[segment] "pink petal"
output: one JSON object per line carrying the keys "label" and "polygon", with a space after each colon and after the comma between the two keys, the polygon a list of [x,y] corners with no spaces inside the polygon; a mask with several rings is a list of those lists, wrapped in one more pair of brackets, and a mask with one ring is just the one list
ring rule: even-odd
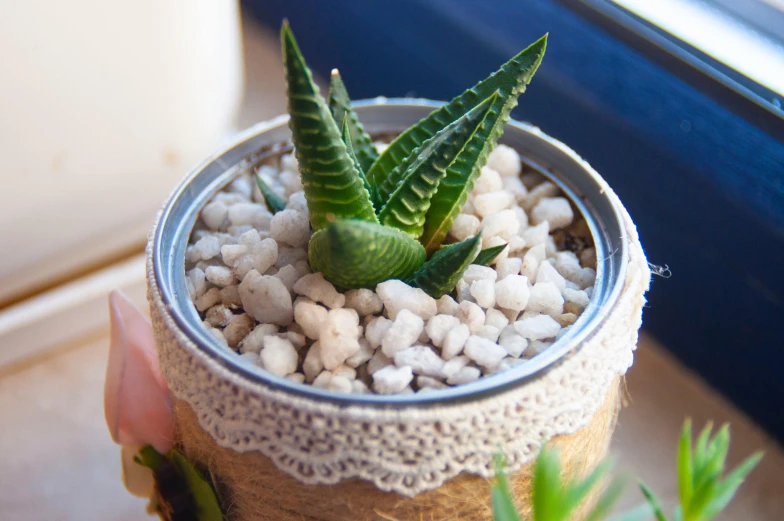
{"label": "pink petal", "polygon": [[123,445],[151,445],[160,452],[166,452],[172,447],[174,438],[174,426],[171,397],[160,367],[150,321],[119,291],[112,291],[109,296],[109,305],[111,324],[111,337],[104,393],[104,406],[107,425],[114,441]]}

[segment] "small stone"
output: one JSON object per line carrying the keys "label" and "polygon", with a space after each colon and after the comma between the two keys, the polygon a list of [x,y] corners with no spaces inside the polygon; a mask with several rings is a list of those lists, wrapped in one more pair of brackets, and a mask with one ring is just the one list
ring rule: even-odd
{"label": "small stone", "polygon": [[464,354],[479,365],[485,367],[494,367],[508,354],[505,349],[494,342],[472,334],[467,341],[464,350]]}
{"label": "small stone", "polygon": [[208,266],[205,272],[206,280],[215,285],[220,287],[224,287],[230,285],[235,281],[233,272],[230,268],[223,266]]}
{"label": "small stone", "polygon": [[319,388],[328,389],[332,380],[332,376],[331,372],[327,371],[323,371],[317,375],[312,382],[312,385]]}
{"label": "small stone", "polygon": [[460,213],[455,218],[450,229],[449,234],[458,241],[461,241],[474,236],[479,230],[481,225],[480,220],[476,216],[465,213]]}
{"label": "small stone", "polygon": [[565,288],[565,280],[561,274],[556,270],[550,262],[540,262],[535,281],[536,283],[543,282],[552,282],[559,291],[563,292]]}
{"label": "small stone", "polygon": [[263,206],[257,203],[244,202],[237,203],[229,207],[228,212],[228,217],[229,221],[232,226],[250,226],[257,229],[268,230],[270,225],[271,215],[269,211]]}
{"label": "small stone", "polygon": [[255,270],[251,270],[242,281],[238,287],[244,310],[261,323],[271,323],[285,326],[290,324],[293,320],[294,316],[290,292],[278,278],[271,276],[261,275]]}
{"label": "small stone", "polygon": [[371,392],[367,386],[363,381],[359,380],[355,380],[351,382],[352,387],[351,392],[355,394],[365,394]]}
{"label": "small stone", "polygon": [[485,279],[495,281],[497,278],[497,272],[491,267],[474,264],[470,264],[463,274],[462,280],[469,285],[478,280],[483,280]]}
{"label": "small stone", "polygon": [[289,245],[293,247],[302,247],[306,245],[308,241],[310,232],[310,224],[307,216],[295,210],[286,209],[277,213],[272,217],[270,225],[270,232],[273,238],[278,241]]}
{"label": "small stone", "polygon": [[390,318],[394,320],[400,311],[407,310],[424,320],[428,320],[437,313],[437,308],[436,301],[420,288],[413,288],[399,280],[393,279],[381,283],[377,285],[376,290],[377,295],[381,298]]}
{"label": "small stone", "polygon": [[492,168],[484,165],[480,170],[480,174],[476,180],[472,193],[475,195],[490,193],[495,192],[502,189],[503,185],[501,176],[497,171]]}
{"label": "small stone", "polygon": [[560,197],[555,197],[551,198],[542,198],[531,211],[531,219],[534,224],[538,224],[544,222],[548,222],[550,230],[560,229],[569,226],[574,221],[574,213],[570,203],[566,198]]}
{"label": "small stone", "polygon": [[596,248],[590,247],[583,250],[580,254],[580,262],[583,267],[589,267],[595,269],[597,263],[596,252]]}
{"label": "small stone", "polygon": [[307,263],[307,250],[304,248],[291,248],[284,245],[279,245],[278,250],[278,257],[275,264],[276,267],[281,268],[286,265],[293,265],[296,267],[297,263],[303,261]]}
{"label": "small stone", "polygon": [[514,195],[508,191],[502,190],[478,195],[474,199],[473,203],[476,215],[483,218],[509,208],[514,201]]}
{"label": "small stone", "polygon": [[509,251],[508,242],[501,238],[496,236],[497,237],[490,237],[487,241],[483,241],[483,248],[492,248],[500,246],[506,246],[496,256],[489,265],[496,266],[496,272],[497,270],[497,266],[499,262],[506,259],[509,255]]}
{"label": "small stone", "polygon": [[396,353],[405,349],[411,346],[416,342],[424,327],[424,320],[407,309],[403,309],[398,314],[392,325],[384,335],[381,345],[382,350],[384,354],[390,357],[394,357]]}
{"label": "small stone", "polygon": [[438,347],[442,346],[448,332],[460,325],[460,321],[456,316],[441,314],[437,314],[429,320],[425,329],[433,344]]}
{"label": "small stone", "polygon": [[388,366],[393,365],[393,360],[385,355],[381,350],[377,350],[373,356],[368,362],[366,366],[367,368],[368,374],[372,375],[379,370],[383,368]]}
{"label": "small stone", "polygon": [[488,216],[483,219],[481,227],[483,232],[483,240],[494,236],[498,236],[508,241],[513,235],[517,234],[520,229],[520,224],[514,211],[510,209],[506,209]]}
{"label": "small stone", "polygon": [[242,244],[228,244],[221,247],[221,256],[224,263],[228,266],[234,266],[240,257],[248,252],[249,246]]}
{"label": "small stone", "polygon": [[487,278],[489,279],[483,279],[472,281],[470,288],[471,295],[475,298],[477,304],[483,308],[491,308],[496,304],[495,289],[495,280]]}
{"label": "small stone", "polygon": [[524,255],[520,273],[528,279],[528,280],[535,281],[539,268],[539,264],[545,260],[545,248],[543,244],[530,248]]}
{"label": "small stone", "polygon": [[555,257],[555,268],[565,279],[572,281],[576,274],[582,269],[578,258],[572,251],[565,251],[561,252],[558,252]]}
{"label": "small stone", "polygon": [[495,309],[487,309],[486,314],[485,325],[494,327],[500,330],[504,329],[509,323],[509,321],[502,311]]}
{"label": "small stone", "polygon": [[305,375],[301,373],[292,373],[285,376],[286,379],[293,381],[297,383],[304,383],[305,379]]}
{"label": "small stone", "polygon": [[523,206],[525,210],[529,211],[537,205],[542,199],[557,196],[560,190],[555,184],[546,180],[529,190],[528,197],[523,202]]}
{"label": "small stone", "polygon": [[[300,190],[296,191],[290,195],[287,203],[285,208],[295,210],[303,214],[308,215],[308,210],[306,196],[300,187]],[[296,177],[299,178],[299,174],[297,172]]]}
{"label": "small stone", "polygon": [[302,364],[302,369],[305,375],[306,379],[309,383],[313,382],[316,377],[320,374],[324,367],[324,365],[321,359],[320,348],[319,342],[314,342],[308,350]]}
{"label": "small stone", "polygon": [[334,309],[329,311],[326,321],[322,324],[319,335],[320,352],[325,368],[332,370],[344,363],[346,359],[355,354],[359,351],[358,333],[359,317],[354,309]]}
{"label": "small stone", "polygon": [[537,340],[549,338],[554,338],[557,334],[561,327],[555,319],[548,315],[536,315],[519,320],[514,323],[514,329],[523,337],[529,340]]}
{"label": "small stone", "polygon": [[529,342],[529,346],[525,353],[525,358],[530,358],[539,354],[543,352],[549,348],[554,342],[548,341],[537,340],[533,340]]}
{"label": "small stone", "polygon": [[206,204],[201,213],[201,219],[207,227],[213,230],[218,230],[226,226],[228,222],[228,207],[223,202],[217,201]]}
{"label": "small stone", "polygon": [[301,260],[303,261],[298,261],[294,264],[298,277],[301,278],[308,274],[312,273],[309,265],[307,260]]}
{"label": "small stone", "polygon": [[476,336],[481,337],[495,343],[497,342],[500,334],[500,329],[492,326],[485,325],[477,329]]}
{"label": "small stone", "polygon": [[285,265],[277,271],[277,272],[274,276],[279,279],[290,292],[294,291],[293,290],[293,286],[299,278],[296,270],[294,266],[290,265]]}
{"label": "small stone", "polygon": [[455,290],[457,295],[457,302],[461,303],[465,301],[474,302],[475,304],[475,299],[470,293],[470,285],[461,278],[458,282]]}
{"label": "small stone", "polygon": [[384,317],[376,317],[368,323],[365,329],[365,336],[369,344],[373,349],[377,349],[381,344],[384,336],[394,322]]}
{"label": "small stone", "polygon": [[[293,344],[298,351],[308,343],[304,334],[290,329],[285,333],[285,337]],[[290,328],[293,326],[288,326]]]}
{"label": "small stone", "polygon": [[549,234],[549,222],[545,221],[535,226],[528,227],[521,235],[527,246],[531,247],[544,244]]}
{"label": "small stone", "polygon": [[263,338],[277,333],[278,327],[273,324],[259,324],[239,343],[239,351],[242,353],[252,352],[259,353],[263,346]]}
{"label": "small stone", "polygon": [[458,372],[464,367],[470,363],[470,359],[466,356],[462,355],[461,356],[457,356],[445,362],[445,363],[442,369],[442,378],[448,378],[454,375]]}
{"label": "small stone", "polygon": [[454,315],[457,313],[459,306],[457,302],[449,295],[444,295],[436,301],[437,307],[437,313],[447,315]]}
{"label": "small stone", "polygon": [[239,315],[234,316],[225,328],[223,332],[229,346],[233,348],[237,348],[242,340],[254,329],[256,322],[250,315],[244,313]]}
{"label": "small stone", "polygon": [[308,299],[307,301],[297,301],[294,306],[295,321],[302,329],[304,334],[310,339],[318,340],[322,324],[327,320],[328,311],[324,307],[314,303]]}
{"label": "small stone", "polygon": [[465,301],[460,303],[457,317],[460,321],[468,326],[470,331],[473,333],[483,326],[485,321],[485,314],[480,306],[472,302]]}
{"label": "small stone", "polygon": [[516,202],[520,203],[525,200],[528,194],[528,190],[527,189],[519,177],[504,177],[502,180],[503,189],[511,193],[514,197]]}
{"label": "small stone", "polygon": [[224,327],[228,325],[234,317],[232,311],[222,304],[219,304],[207,310],[206,317],[206,322],[215,327]]}
{"label": "small stone", "polygon": [[578,285],[581,289],[585,289],[594,285],[596,277],[596,271],[592,268],[581,268],[574,274],[571,280]]}
{"label": "small stone", "polygon": [[234,308],[238,308],[242,305],[237,284],[232,284],[220,289],[220,295],[222,303],[227,306]]}
{"label": "small stone", "polygon": [[462,368],[453,375],[447,379],[447,383],[451,385],[462,385],[470,383],[477,380],[481,376],[481,372],[477,367],[467,366]]}
{"label": "small stone", "polygon": [[429,376],[425,376],[417,376],[416,381],[417,388],[421,391],[426,388],[435,390],[449,388],[446,384],[439,380],[435,378]]}
{"label": "small stone", "polygon": [[324,279],[323,274],[319,272],[307,275],[301,278],[294,284],[293,289],[297,294],[304,295],[316,302],[320,302],[329,308],[334,309],[343,307],[345,303],[345,296],[337,291],[332,284]]}
{"label": "small stone", "polygon": [[270,238],[266,238],[248,247],[248,251],[237,258],[232,266],[236,277],[240,280],[244,281],[245,277],[251,270],[255,270],[260,274],[265,272],[275,264],[278,254],[278,249],[276,241]]}
{"label": "small stone", "polygon": [[346,363],[349,367],[356,368],[370,360],[375,352],[375,349],[371,347],[366,338],[359,338],[359,351],[353,355],[346,359]]}
{"label": "small stone", "polygon": [[430,347],[418,345],[397,352],[394,356],[394,362],[399,367],[410,366],[415,374],[430,376],[438,376],[441,374],[444,362]]}
{"label": "small stone", "polygon": [[530,296],[528,304],[526,308],[527,311],[544,313],[552,316],[556,316],[563,313],[564,300],[560,292],[554,283],[550,282],[538,282],[530,289]]}
{"label": "small stone", "polygon": [[413,375],[412,368],[407,366],[402,367],[388,366],[373,373],[373,389],[380,394],[389,394],[398,393],[404,390],[413,379]]}
{"label": "small stone", "polygon": [[247,352],[239,355],[239,359],[244,363],[248,365],[257,366],[259,363],[259,354],[255,352]]}
{"label": "small stone", "polygon": [[187,272],[187,279],[191,282],[194,292],[191,296],[193,300],[197,300],[205,294],[207,290],[205,272],[198,268],[194,268]]}
{"label": "small stone", "polygon": [[198,240],[193,246],[193,254],[198,256],[202,260],[209,260],[217,256],[220,252],[220,244],[217,238],[213,235],[207,235]]}
{"label": "small stone", "polygon": [[498,343],[506,350],[509,355],[515,358],[519,358],[528,346],[528,340],[518,333],[513,325],[505,327],[502,331]]}
{"label": "small stone", "polygon": [[207,323],[205,323],[205,326],[215,338],[218,342],[220,344],[228,348],[228,344],[221,330],[217,328],[211,326]]}
{"label": "small stone", "polygon": [[276,336],[268,336],[264,338],[264,346],[260,354],[260,358],[263,365],[264,369],[278,376],[283,376],[295,372],[297,368],[298,356],[294,346],[287,340],[282,339]]}
{"label": "small stone", "polygon": [[362,288],[360,289],[354,289],[350,290],[345,293],[345,307],[355,309],[360,316],[380,313],[383,308],[382,300],[370,289]]}
{"label": "small stone", "polygon": [[497,305],[503,308],[518,311],[525,309],[529,302],[530,293],[527,277],[520,275],[507,275],[505,278],[495,283],[496,301]]}
{"label": "small stone", "polygon": [[338,376],[343,377],[349,380],[355,380],[357,373],[355,369],[346,365],[342,365],[332,370],[333,376]]}
{"label": "small stone", "polygon": [[565,313],[571,313],[578,315],[588,306],[590,299],[585,291],[577,290],[566,288],[561,291],[565,301],[564,308]]}
{"label": "small stone", "polygon": [[523,263],[522,259],[517,257],[509,257],[496,263],[496,269],[498,280],[501,280],[507,276],[519,274]]}
{"label": "small stone", "polygon": [[465,324],[460,324],[460,325],[450,330],[446,335],[444,339],[441,354],[443,359],[448,360],[452,359],[461,353],[467,340],[470,335],[470,328]]}
{"label": "small stone", "polygon": [[578,317],[576,314],[567,312],[556,317],[554,317],[557,322],[563,327],[569,326],[575,323]]}
{"label": "small stone", "polygon": [[488,157],[487,166],[494,169],[503,177],[519,177],[521,170],[521,164],[520,157],[516,150],[503,144],[498,144],[491,152]]}

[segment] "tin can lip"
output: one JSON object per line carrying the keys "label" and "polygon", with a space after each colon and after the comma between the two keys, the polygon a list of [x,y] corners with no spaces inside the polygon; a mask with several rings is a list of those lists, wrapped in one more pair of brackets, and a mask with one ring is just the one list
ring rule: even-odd
{"label": "tin can lip", "polygon": [[[500,373],[483,377],[472,383],[422,394],[388,395],[339,393],[297,383],[242,363],[239,358],[217,342],[204,326],[190,299],[185,282],[185,249],[201,208],[236,175],[242,161],[264,146],[289,140],[288,116],[283,115],[249,128],[190,172],[171,194],[154,228],[151,240],[152,283],[157,285],[165,309],[182,333],[205,355],[248,382],[306,398],[338,405],[395,408],[435,406],[482,399],[540,378],[580,349],[585,342],[597,333],[613,311],[624,287],[629,256],[627,232],[620,203],[601,176],[565,144],[545,134],[535,126],[510,119],[500,142],[516,148],[527,166],[540,172],[556,184],[576,206],[589,226],[596,250],[597,277],[590,303],[569,331],[546,350],[525,363]],[[377,98],[355,102],[354,107],[369,132],[398,132],[417,122],[444,103],[425,99],[399,98]]]}

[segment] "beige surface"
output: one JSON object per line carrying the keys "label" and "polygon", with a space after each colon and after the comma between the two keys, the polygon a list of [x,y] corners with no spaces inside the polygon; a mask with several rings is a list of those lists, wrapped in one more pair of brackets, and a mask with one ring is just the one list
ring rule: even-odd
{"label": "beige surface", "polygon": [[[0,435],[0,518],[4,521],[89,521],[151,519],[144,515],[144,501],[130,496],[123,490],[119,475],[119,450],[110,440],[103,420],[102,403],[103,374],[108,340],[105,335],[59,353],[44,362],[0,376],[0,414],[4,421]],[[780,521],[784,516],[784,453],[742,417],[667,358],[651,340],[644,339],[637,361],[629,376],[629,388],[634,404],[622,413],[613,446],[620,468],[644,479],[666,498],[674,497],[674,448],[682,418],[689,413],[699,425],[707,418],[733,423],[734,441],[730,459],[735,462],[758,447],[764,448],[768,453],[761,467],[744,487],[732,508],[721,520]],[[640,502],[639,492],[631,488],[623,502],[629,506]]]}

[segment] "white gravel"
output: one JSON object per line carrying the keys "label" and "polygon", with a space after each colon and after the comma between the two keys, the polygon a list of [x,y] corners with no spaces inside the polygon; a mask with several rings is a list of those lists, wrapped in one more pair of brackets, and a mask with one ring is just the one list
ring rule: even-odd
{"label": "white gravel", "polygon": [[508,245],[489,266],[470,265],[453,294],[436,299],[398,280],[385,281],[375,288],[340,291],[309,267],[307,245],[311,233],[308,212],[295,157],[283,155],[279,166],[265,165],[258,171],[274,191],[287,200],[286,209],[273,216],[250,174],[240,175],[204,207],[186,252],[186,287],[205,325],[218,342],[237,352],[243,362],[304,385],[311,385],[335,392],[388,394],[437,391],[513,368],[545,350],[566,333],[590,302],[595,278],[596,251],[584,235],[579,242],[588,246],[578,252],[558,249],[565,234],[578,233],[580,216],[554,183],[535,173],[523,171],[517,151],[501,144],[493,150],[468,199],[449,231],[448,241],[464,240],[482,230],[482,248]]}

